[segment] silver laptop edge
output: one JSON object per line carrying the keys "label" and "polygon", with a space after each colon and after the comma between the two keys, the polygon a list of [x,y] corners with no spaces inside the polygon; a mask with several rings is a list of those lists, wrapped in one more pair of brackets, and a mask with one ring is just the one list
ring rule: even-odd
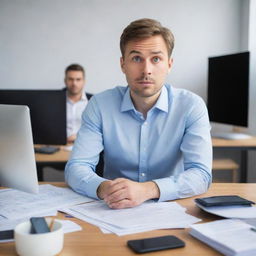
{"label": "silver laptop edge", "polygon": [[30,117],[29,109],[27,106],[5,105],[0,105],[0,185],[17,189],[27,192],[34,193],[38,193],[38,182],[35,158]]}

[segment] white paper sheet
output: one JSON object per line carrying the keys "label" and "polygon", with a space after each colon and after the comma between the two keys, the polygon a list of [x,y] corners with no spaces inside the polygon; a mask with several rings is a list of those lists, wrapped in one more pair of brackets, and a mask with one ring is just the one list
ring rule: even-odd
{"label": "white paper sheet", "polygon": [[72,151],[73,147],[73,145],[68,145],[70,146],[63,146],[62,148],[66,151]]}
{"label": "white paper sheet", "polygon": [[[69,220],[57,220],[62,223],[63,229],[64,234],[78,231],[82,230],[81,226],[80,226],[77,224]],[[13,239],[7,239],[5,240],[0,240],[0,244],[1,243],[13,242],[15,240]],[[20,222],[16,224],[22,223]],[[6,230],[8,229],[4,229],[2,230]],[[24,221],[26,221],[25,219]],[[13,229],[12,227],[11,229]]]}
{"label": "white paper sheet", "polygon": [[226,219],[200,224],[196,224],[191,226],[190,234],[221,252],[225,255],[234,256],[232,255],[240,256],[238,255],[249,256],[256,255],[256,232],[251,230],[252,226],[239,220],[231,219]]}
{"label": "white paper sheet", "polygon": [[248,219],[242,219],[242,221],[246,222],[246,223],[251,225],[255,227],[256,229],[256,218],[250,218]]}
{"label": "white paper sheet", "polygon": [[158,203],[154,202],[147,202],[139,206],[133,208],[116,210],[110,208],[102,201],[97,201],[89,204],[85,204],[69,207],[61,210],[77,218],[78,218],[119,235],[124,235],[157,229],[176,228],[183,228],[187,227],[193,223],[200,221],[201,220],[185,213],[186,209],[174,202],[162,202]]}
{"label": "white paper sheet", "polygon": [[199,204],[197,204],[197,206],[205,211],[222,217],[229,218],[241,218],[239,219],[248,218],[256,218],[256,207],[252,206],[234,205],[236,206],[221,206],[205,207]]}
{"label": "white paper sheet", "polygon": [[39,185],[39,194],[32,194],[12,189],[4,189],[0,190],[0,215],[9,219],[17,219],[22,218],[28,216],[32,216],[50,210],[56,210],[63,207],[87,202],[94,201],[93,199],[86,197],[74,192],[69,188],[64,188],[52,186],[53,185],[46,185]]}
{"label": "white paper sheet", "polygon": [[65,233],[69,233],[79,231],[83,230],[82,229],[82,227],[76,223],[72,221],[68,220],[57,220],[62,223],[63,227],[63,232]]}
{"label": "white paper sheet", "polygon": [[42,212],[39,214],[28,216],[23,218],[15,219],[9,219],[2,217],[0,217],[0,231],[5,230],[10,230],[15,228],[15,226],[30,219],[30,217],[44,217],[53,216],[57,216],[57,211],[55,210],[51,211]]}

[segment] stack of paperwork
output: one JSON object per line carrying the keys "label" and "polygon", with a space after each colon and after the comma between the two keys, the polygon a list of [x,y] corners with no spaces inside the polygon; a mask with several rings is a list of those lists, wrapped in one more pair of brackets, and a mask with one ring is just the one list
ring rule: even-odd
{"label": "stack of paperwork", "polygon": [[254,228],[250,225],[240,220],[234,219],[225,219],[207,223],[191,225],[191,229],[190,234],[205,243],[219,251],[225,255],[230,256],[249,256],[256,255],[256,232]]}
{"label": "stack of paperwork", "polygon": [[52,216],[57,214],[57,210],[61,208],[76,204],[88,202],[93,201],[93,200],[87,197],[78,194],[68,188],[64,188],[52,186],[53,185],[39,185],[39,194],[32,194],[12,189],[0,189],[0,230],[13,229],[17,224],[29,219],[30,217],[43,216]]}
{"label": "stack of paperwork", "polygon": [[146,202],[139,206],[133,208],[116,210],[110,209],[104,201],[95,201],[87,197],[78,194],[68,188],[57,187],[50,185],[40,185],[38,194],[32,194],[12,189],[4,189],[0,190],[0,230],[13,229],[19,223],[29,219],[30,217],[43,216],[52,216],[57,214],[58,209],[80,219],[100,227],[105,234],[111,232],[120,235],[124,235],[158,229],[181,228],[185,228],[201,220],[184,212],[187,210],[174,202],[156,202],[152,201]]}
{"label": "stack of paperwork", "polygon": [[75,217],[95,225],[103,229],[103,232],[108,233],[104,230],[120,235],[125,235],[152,230],[158,229],[181,228],[185,228],[201,220],[197,218],[185,213],[186,209],[174,202],[153,202],[155,201],[146,202],[134,208],[122,209],[111,209],[106,205],[104,201],[96,201],[91,203],[74,206],[62,209],[62,211],[67,213]]}

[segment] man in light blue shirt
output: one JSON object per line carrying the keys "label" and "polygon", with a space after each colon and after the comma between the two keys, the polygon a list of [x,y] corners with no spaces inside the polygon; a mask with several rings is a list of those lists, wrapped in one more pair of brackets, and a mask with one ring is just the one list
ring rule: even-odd
{"label": "man in light blue shirt", "polygon": [[[157,21],[149,19],[143,19],[132,22],[123,32],[120,42],[121,54],[121,69],[126,76],[128,87],[117,87],[93,96],[87,106],[82,117],[82,125],[80,129],[69,161],[65,170],[65,177],[67,182],[75,191],[93,198],[103,199],[112,208],[122,208],[133,207],[140,204],[149,199],[156,199],[163,201],[192,196],[203,193],[207,190],[211,182],[212,147],[211,142],[209,121],[206,106],[200,97],[186,90],[176,89],[165,83],[165,79],[171,68],[172,62],[171,54],[174,46],[174,38],[170,30],[164,27]],[[99,159],[99,154],[104,149],[104,173],[102,178],[94,172]]]}

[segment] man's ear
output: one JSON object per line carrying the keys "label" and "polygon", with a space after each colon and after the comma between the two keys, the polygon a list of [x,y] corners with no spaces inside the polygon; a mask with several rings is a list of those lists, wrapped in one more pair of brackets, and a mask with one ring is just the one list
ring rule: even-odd
{"label": "man's ear", "polygon": [[172,67],[173,63],[173,58],[169,58],[168,63],[168,73],[169,73]]}
{"label": "man's ear", "polygon": [[120,57],[120,65],[123,73],[125,73],[125,67],[123,66],[125,66],[123,57]]}

